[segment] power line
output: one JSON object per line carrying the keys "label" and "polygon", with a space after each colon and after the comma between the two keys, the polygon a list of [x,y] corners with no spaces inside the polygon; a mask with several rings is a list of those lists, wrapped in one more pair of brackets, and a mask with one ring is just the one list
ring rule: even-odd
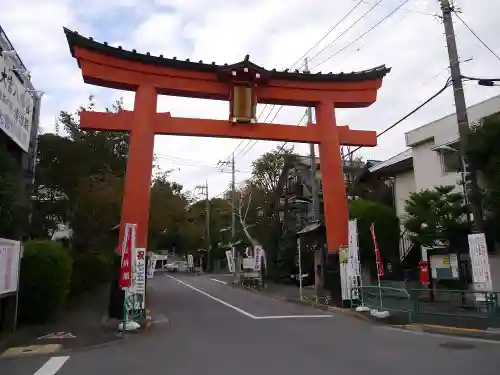
{"label": "power line", "polygon": [[[451,86],[452,82],[451,77],[449,77],[445,84],[443,88],[442,88],[437,92],[417,107],[400,119],[385,129],[381,132],[377,134],[377,138],[378,138],[385,134],[394,128],[419,110],[445,91],[449,87]],[[345,156],[348,156],[352,154],[365,146],[359,146],[350,152]]]}
{"label": "power line", "polygon": [[[356,4],[330,29],[305,53],[293,63],[289,69],[291,69],[306,56],[315,48],[343,22],[362,2],[359,0],[357,4]],[[269,104],[265,104],[257,119],[258,122],[261,117],[268,105]],[[226,159],[230,157],[232,153],[236,153],[237,150],[242,144],[245,140],[242,140],[233,151]],[[272,111],[276,105],[272,105],[271,109],[268,115],[264,121],[265,122],[270,115]],[[248,141],[247,145],[243,149],[243,150],[249,146],[252,141]],[[236,156],[240,156],[242,152],[241,150]],[[280,111],[283,106],[281,106],[277,113]],[[276,114],[272,121],[276,118],[277,114]],[[299,69],[300,69],[304,66],[302,65]],[[258,141],[254,141],[254,144]],[[253,144],[252,146],[249,148],[253,148]]]}
{"label": "power line", "polygon": [[330,56],[319,63],[313,66],[313,68],[321,65],[327,61],[334,57],[343,51],[362,38],[381,24],[395,13],[404,5],[410,1],[408,0],[404,0],[403,2],[378,22],[365,32],[358,37]]}
{"label": "power line", "polygon": [[[435,17],[437,15],[429,13],[412,9],[404,8],[399,9],[404,12],[429,16]],[[394,6],[381,3],[376,5],[379,7],[383,7],[391,9],[393,9],[396,7]],[[361,0],[362,3],[367,4],[374,4],[373,2],[364,0]],[[353,1],[357,1],[355,0],[350,0]]]}
{"label": "power line", "polygon": [[[276,113],[274,117],[271,121],[271,123],[272,123],[279,113],[283,107],[282,105]],[[245,152],[246,153],[240,156],[244,156],[246,154],[256,145],[257,141]],[[300,120],[299,121],[297,125],[301,125],[300,124],[304,119],[306,117],[306,113],[304,113],[304,114]],[[289,142],[284,142],[284,143],[281,147],[281,151],[283,148],[283,147]]]}
{"label": "power line", "polygon": [[499,60],[500,60],[500,56],[489,47],[478,35],[459,15],[457,11],[454,11],[455,16],[459,19],[464,26],[468,29],[481,44]]}
{"label": "power line", "polygon": [[[371,12],[376,8],[376,6],[383,0],[378,0],[378,2],[376,3],[370,8],[361,16],[355,21],[346,29],[340,34],[330,43],[318,52],[312,57],[309,59],[312,60],[314,59],[323,52],[330,47],[339,39],[344,35],[350,30],[359,22]],[[350,14],[357,6],[362,4],[364,2],[360,1],[351,9],[351,11],[347,14]]]}

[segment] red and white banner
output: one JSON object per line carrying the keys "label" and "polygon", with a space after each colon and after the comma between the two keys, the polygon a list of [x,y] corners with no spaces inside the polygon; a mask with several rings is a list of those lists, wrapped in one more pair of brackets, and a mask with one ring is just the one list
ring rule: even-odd
{"label": "red and white banner", "polygon": [[132,284],[132,256],[134,248],[135,242],[135,225],[131,224],[125,224],[124,236],[121,249],[121,262],[119,282],[119,287],[123,289],[131,288]]}
{"label": "red and white banner", "polygon": [[384,268],[378,245],[375,232],[374,224],[373,222],[370,226],[370,230],[372,239],[374,246],[376,258],[377,267],[378,275],[382,277],[384,276]]}

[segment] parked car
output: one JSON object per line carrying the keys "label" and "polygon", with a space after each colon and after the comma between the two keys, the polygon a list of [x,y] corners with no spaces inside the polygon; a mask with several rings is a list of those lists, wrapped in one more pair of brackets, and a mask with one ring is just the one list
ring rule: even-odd
{"label": "parked car", "polygon": [[166,267],[165,267],[168,272],[178,272],[179,270],[179,262],[177,261],[173,261],[175,262],[167,263]]}

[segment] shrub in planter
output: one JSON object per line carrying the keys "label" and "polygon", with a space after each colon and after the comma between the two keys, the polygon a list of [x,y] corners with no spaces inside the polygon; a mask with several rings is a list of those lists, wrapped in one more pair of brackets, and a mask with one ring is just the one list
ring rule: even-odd
{"label": "shrub in planter", "polygon": [[20,321],[28,323],[40,323],[44,322],[65,305],[70,288],[70,284],[72,268],[72,260],[68,250],[63,248],[61,244],[55,241],[28,241],[24,246],[24,253],[21,265],[19,293],[19,315]]}

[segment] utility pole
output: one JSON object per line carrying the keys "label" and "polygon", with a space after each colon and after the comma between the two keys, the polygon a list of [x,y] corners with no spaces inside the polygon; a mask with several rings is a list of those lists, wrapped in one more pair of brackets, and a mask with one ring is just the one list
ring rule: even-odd
{"label": "utility pole", "polygon": [[[312,206],[312,220],[320,220],[320,210],[318,188],[316,178],[316,168],[317,170],[315,151],[315,143],[310,143],[310,148],[311,170],[311,184]],[[310,106],[307,110],[307,118],[308,124],[312,124],[312,109]],[[308,63],[307,56],[305,59],[305,72],[309,73]]]}
{"label": "utility pole", "polygon": [[[311,217],[313,221],[320,221],[320,206],[317,182],[316,178],[317,168],[315,152],[315,143],[310,143],[310,151],[311,169],[310,174],[312,202],[312,213]],[[315,283],[316,295],[320,296],[323,286],[323,277],[324,273],[323,260],[323,249],[318,247],[314,251],[314,261]],[[312,122],[312,109],[310,106],[307,110],[308,127]],[[308,61],[306,56],[304,65],[305,69],[305,72],[309,73]],[[302,279],[302,275],[299,274],[300,280]]]}
{"label": "utility pole", "polygon": [[236,241],[236,200],[235,177],[235,166],[234,153],[233,151],[231,160],[232,168],[232,176],[231,191],[232,189],[231,196],[231,210],[232,208],[231,215],[231,248],[233,261],[235,265],[234,269],[234,273],[236,277],[236,248],[234,244]]}
{"label": "utility pole", "polygon": [[[232,175],[231,186],[231,246],[232,256],[236,265],[236,249],[234,245],[233,245],[236,241],[236,199],[235,176],[235,166],[234,151],[231,156],[231,161],[226,160],[224,161],[219,161],[217,165],[223,166],[221,167],[231,164],[231,171]],[[236,266],[235,268],[234,275],[236,275]]]}
{"label": "utility pole", "polygon": [[206,233],[207,241],[207,271],[211,271],[211,246],[210,225],[210,204],[208,192],[208,180],[206,180],[205,190],[206,196],[206,229],[207,235]]}
{"label": "utility pole", "polygon": [[456,9],[450,4],[450,0],[440,0],[441,7],[446,39],[451,75],[459,134],[460,144],[460,154],[464,161],[464,174],[467,172],[470,183],[467,183],[466,189],[470,198],[468,208],[473,215],[472,226],[473,231],[479,232],[483,232],[482,210],[478,201],[479,193],[479,188],[477,180],[477,173],[471,166],[467,164],[467,143],[470,130],[469,122],[462,81],[462,79],[453,23],[452,12]]}
{"label": "utility pole", "polygon": [[202,192],[205,196],[206,208],[205,207],[206,229],[206,233],[207,253],[207,271],[210,271],[211,265],[211,252],[210,219],[210,204],[208,192],[208,181],[207,179],[205,185],[201,185],[197,186]]}

